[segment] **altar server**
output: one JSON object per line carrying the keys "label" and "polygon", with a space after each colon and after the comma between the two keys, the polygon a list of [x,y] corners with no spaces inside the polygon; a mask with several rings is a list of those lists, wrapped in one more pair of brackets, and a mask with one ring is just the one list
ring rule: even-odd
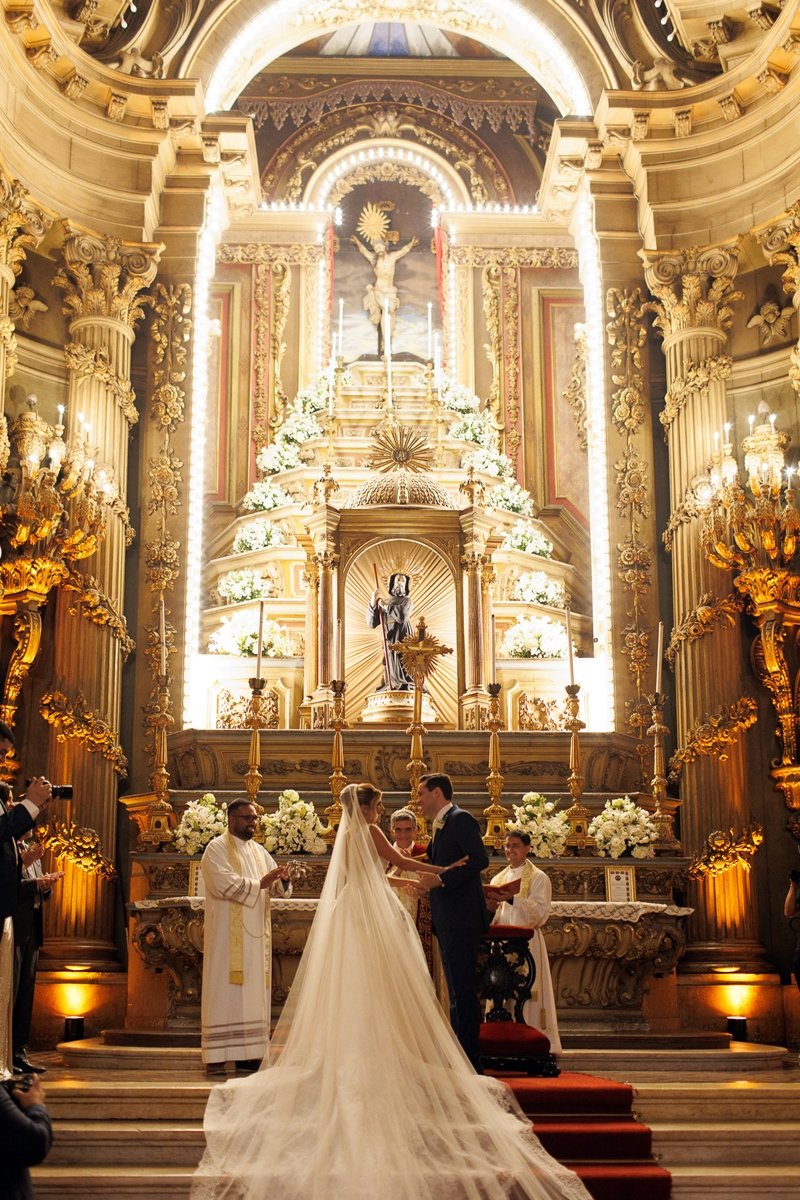
{"label": "altar server", "polygon": [[[552,895],[551,883],[547,875],[528,860],[530,837],[527,833],[511,830],[506,837],[504,847],[508,866],[492,878],[487,901],[490,908],[495,907],[492,924],[534,927],[534,934],[529,944],[536,967],[536,978],[531,999],[524,1005],[523,1016],[527,1025],[537,1028],[549,1038],[552,1054],[560,1054],[562,1049],[558,1030],[555,1000],[548,957],[542,929],[550,914]],[[519,889],[515,894],[506,888],[510,884],[515,884]]]}
{"label": "altar server", "polygon": [[210,841],[204,853],[201,868],[205,905],[201,1021],[201,1054],[209,1074],[223,1073],[226,1063],[234,1062],[239,1071],[255,1070],[268,1052],[270,1025],[271,962],[270,895],[290,895],[288,867],[279,867],[262,846],[253,840],[259,819],[254,805],[245,800],[235,800],[227,806],[228,831]]}

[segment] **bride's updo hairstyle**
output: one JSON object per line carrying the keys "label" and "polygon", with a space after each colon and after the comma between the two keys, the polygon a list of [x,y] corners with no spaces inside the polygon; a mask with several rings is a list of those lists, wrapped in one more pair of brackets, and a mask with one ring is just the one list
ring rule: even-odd
{"label": "bride's updo hairstyle", "polygon": [[363,810],[371,810],[382,799],[382,791],[378,789],[368,782],[359,784],[348,784],[342,791],[340,799],[342,804],[351,811],[356,802]]}

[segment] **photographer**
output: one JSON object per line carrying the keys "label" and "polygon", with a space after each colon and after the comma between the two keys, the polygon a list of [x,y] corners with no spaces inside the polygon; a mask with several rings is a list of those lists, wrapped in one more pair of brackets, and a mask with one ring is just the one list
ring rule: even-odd
{"label": "photographer", "polygon": [[44,1104],[44,1091],[39,1080],[33,1077],[25,1091],[24,1085],[12,1086],[0,1086],[0,1195],[5,1200],[33,1200],[35,1195],[28,1168],[43,1161],[50,1149],[52,1142],[52,1132],[50,1116]]}
{"label": "photographer", "polygon": [[[784,905],[784,916],[789,919],[800,915],[800,870],[795,870],[790,871],[790,882]],[[795,950],[795,954],[792,968],[796,984],[800,989],[800,935]]]}

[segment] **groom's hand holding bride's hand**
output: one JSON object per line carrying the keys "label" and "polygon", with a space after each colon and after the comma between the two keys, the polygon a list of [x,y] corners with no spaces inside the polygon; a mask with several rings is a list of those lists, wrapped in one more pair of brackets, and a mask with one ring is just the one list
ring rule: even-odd
{"label": "groom's hand holding bride's hand", "polygon": [[260,882],[260,887],[262,890],[268,888],[278,880],[284,881],[284,887],[289,880],[289,867],[286,865],[278,866],[261,877]]}
{"label": "groom's hand holding bride's hand", "polygon": [[[466,865],[469,860],[469,856],[467,855],[443,867],[433,867],[418,877],[420,887],[426,891],[443,886],[441,876],[449,870]],[[435,874],[430,873],[430,870],[436,871]]]}

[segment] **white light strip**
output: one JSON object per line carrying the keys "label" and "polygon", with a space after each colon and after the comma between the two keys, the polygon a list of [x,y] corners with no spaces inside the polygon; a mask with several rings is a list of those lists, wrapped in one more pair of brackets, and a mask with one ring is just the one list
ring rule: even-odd
{"label": "white light strip", "polygon": [[373,162],[394,161],[414,166],[436,182],[451,205],[455,203],[455,197],[447,177],[432,160],[417,150],[396,146],[378,146],[354,151],[342,159],[336,160],[317,182],[315,186],[321,186],[319,205],[324,208],[327,204],[332,190],[341,179],[360,166]]}
{"label": "white light strip", "polygon": [[481,202],[477,204],[470,202],[466,204],[459,203],[453,207],[441,207],[438,211],[439,216],[462,214],[498,214],[515,216],[526,215],[537,215],[540,211],[537,204],[515,205],[503,202]]}
{"label": "white light strip", "polygon": [[613,648],[611,563],[606,441],[605,366],[605,326],[599,250],[593,224],[593,205],[585,185],[580,191],[576,207],[576,239],[579,258],[579,272],[584,291],[585,320],[587,339],[587,426],[588,462],[591,520],[592,603],[596,661],[598,672],[593,678],[592,695],[592,724],[597,729],[610,730],[615,728],[615,689]]}
{"label": "white light strip", "polygon": [[[448,294],[449,316],[449,340],[447,369],[453,380],[458,378],[458,341],[457,298],[456,265],[451,259],[448,265]],[[450,246],[455,245],[455,232],[451,231]]]}
{"label": "white light strip", "polygon": [[325,367],[325,341],[327,310],[326,299],[328,290],[326,286],[327,276],[325,255],[318,263],[317,276],[317,339],[316,374],[321,373]]}
{"label": "white light strip", "polygon": [[260,210],[274,213],[278,212],[282,213],[293,212],[317,215],[335,223],[336,213],[334,208],[322,208],[316,205],[293,201],[271,201],[263,200],[260,204]]}
{"label": "white light strip", "polygon": [[[270,62],[291,48],[321,33],[347,25],[365,16],[374,21],[418,20],[418,10],[412,0],[379,0],[370,7],[352,1],[339,7],[337,20],[322,17],[322,6],[308,5],[305,0],[279,0],[266,5],[239,29],[220,58],[209,82],[205,98],[206,113],[230,108],[244,85]],[[504,53],[540,82],[558,107],[561,115],[589,116],[592,112],[588,91],[575,61],[550,28],[515,0],[495,0],[480,10],[469,0],[453,0],[449,5],[441,5],[441,21],[437,11],[433,18],[440,27],[455,33],[463,33],[466,28],[473,38]]]}
{"label": "white light strip", "polygon": [[209,358],[212,335],[210,311],[210,291],[216,268],[216,248],[219,236],[225,226],[226,204],[219,186],[212,188],[207,199],[205,225],[200,235],[194,290],[191,422],[187,525],[185,616],[183,682],[183,727],[192,727],[197,716],[203,722],[202,691],[195,678],[197,656],[199,652],[200,619],[204,546],[203,529],[206,439],[208,408]]}

